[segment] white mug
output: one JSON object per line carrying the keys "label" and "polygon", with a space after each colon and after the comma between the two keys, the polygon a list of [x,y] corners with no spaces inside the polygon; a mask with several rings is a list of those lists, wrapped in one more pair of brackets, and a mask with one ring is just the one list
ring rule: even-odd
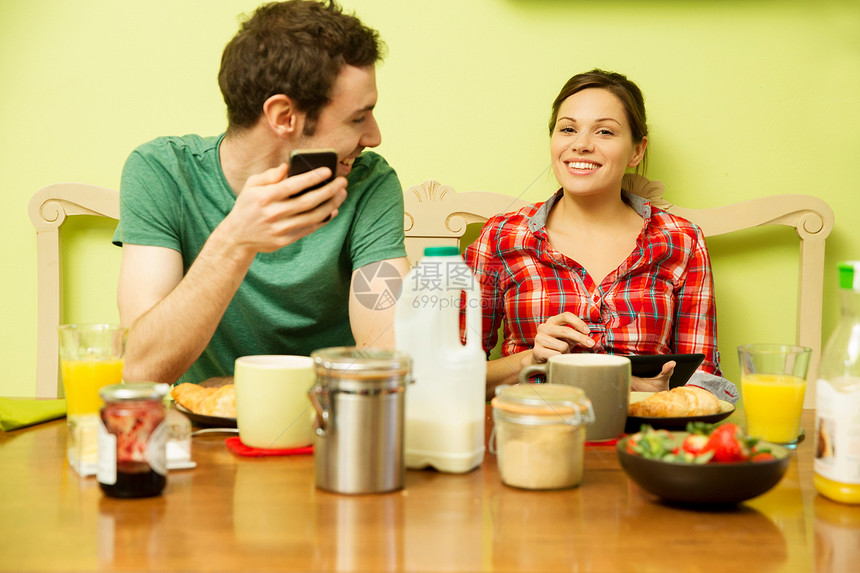
{"label": "white mug", "polygon": [[237,424],[242,443],[250,447],[274,449],[303,447],[313,443],[314,436],[312,425],[314,412],[307,394],[315,379],[312,358],[304,356],[280,355],[242,356],[235,361],[234,379],[236,392]]}

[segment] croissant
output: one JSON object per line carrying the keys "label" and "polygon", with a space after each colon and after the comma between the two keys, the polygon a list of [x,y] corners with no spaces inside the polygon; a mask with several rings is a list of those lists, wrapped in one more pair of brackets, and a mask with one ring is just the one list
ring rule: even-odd
{"label": "croissant", "polygon": [[211,388],[189,383],[183,383],[176,386],[171,390],[171,394],[176,402],[192,412],[204,415],[231,418],[236,418],[235,384],[228,384],[218,388]]}
{"label": "croissant", "polygon": [[657,392],[642,400],[629,405],[628,414],[632,416],[647,417],[685,417],[715,414],[720,411],[720,404],[716,396],[706,390],[693,386],[681,386],[668,391]]}

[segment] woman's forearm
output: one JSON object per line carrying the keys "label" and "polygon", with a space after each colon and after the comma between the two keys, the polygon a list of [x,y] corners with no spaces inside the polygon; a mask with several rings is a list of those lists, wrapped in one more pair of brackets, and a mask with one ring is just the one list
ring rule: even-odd
{"label": "woman's forearm", "polygon": [[516,384],[519,380],[519,373],[524,366],[523,364],[524,358],[531,362],[531,350],[530,350],[488,361],[487,366],[487,378],[486,391],[488,400],[492,398],[495,394],[496,387],[505,384]]}

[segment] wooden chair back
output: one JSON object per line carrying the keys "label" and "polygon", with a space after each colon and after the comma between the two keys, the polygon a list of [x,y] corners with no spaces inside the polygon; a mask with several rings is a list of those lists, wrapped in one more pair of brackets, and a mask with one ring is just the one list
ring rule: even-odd
{"label": "wooden chair back", "polygon": [[[807,408],[814,403],[814,385],[821,348],[821,327],[825,241],[832,229],[834,219],[833,212],[825,202],[815,197],[803,195],[776,195],[709,209],[689,209],[662,202],[662,207],[699,225],[707,238],[759,226],[784,225],[794,228],[800,240],[800,260],[797,300],[796,342],[814,349],[806,400]],[[38,300],[37,397],[56,397],[58,392],[58,344],[56,330],[63,318],[62,299],[62,262],[60,258],[60,228],[68,216],[93,215],[119,219],[119,194],[116,190],[80,183],[62,183],[45,187],[34,194],[29,203],[29,215],[36,230],[38,267]],[[427,246],[458,245],[469,223],[482,223],[495,214],[512,211],[524,206],[526,202],[506,195],[484,192],[456,193],[452,187],[431,180],[409,188],[404,192],[406,248],[410,263],[415,264]]]}
{"label": "wooden chair back", "polygon": [[37,294],[38,298],[37,325],[37,374],[36,397],[57,397],[59,389],[59,365],[57,328],[63,321],[63,291],[60,228],[69,216],[82,215],[93,215],[119,220],[119,193],[111,189],[83,183],[59,183],[42,188],[32,196],[28,208],[30,219],[36,230],[37,252]]}

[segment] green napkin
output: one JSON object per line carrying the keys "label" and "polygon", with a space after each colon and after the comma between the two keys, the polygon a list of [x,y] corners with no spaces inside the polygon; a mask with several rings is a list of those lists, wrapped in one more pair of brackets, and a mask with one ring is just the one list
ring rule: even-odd
{"label": "green napkin", "polygon": [[0,398],[0,430],[9,431],[66,416],[66,399],[28,399]]}

